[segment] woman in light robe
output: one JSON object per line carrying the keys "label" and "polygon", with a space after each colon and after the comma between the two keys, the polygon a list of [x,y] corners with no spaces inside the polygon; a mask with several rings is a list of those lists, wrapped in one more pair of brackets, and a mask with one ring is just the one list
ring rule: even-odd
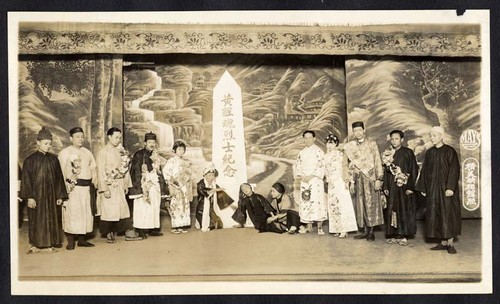
{"label": "woman in light robe", "polygon": [[168,160],[163,169],[163,175],[168,184],[171,198],[168,210],[170,214],[172,227],[171,232],[176,234],[188,232],[182,228],[191,226],[190,211],[190,202],[193,200],[191,178],[191,163],[183,157],[186,151],[186,145],[181,141],[175,141],[173,148],[174,156]]}
{"label": "woman in light robe", "polygon": [[340,238],[346,238],[349,231],[357,231],[358,229],[353,205],[348,186],[350,180],[348,172],[348,162],[347,158],[339,148],[339,139],[332,134],[329,134],[326,141],[327,152],[325,156],[325,174],[328,185],[328,201],[329,233],[333,233]]}

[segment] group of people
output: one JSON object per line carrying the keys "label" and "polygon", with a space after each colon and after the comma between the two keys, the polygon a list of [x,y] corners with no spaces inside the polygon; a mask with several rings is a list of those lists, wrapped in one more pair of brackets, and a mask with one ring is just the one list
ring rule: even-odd
{"label": "group of people", "polygon": [[430,250],[445,250],[451,254],[457,253],[452,240],[461,233],[461,208],[458,194],[459,186],[460,166],[457,153],[452,147],[443,143],[444,131],[442,127],[433,127],[430,132],[430,138],[433,148],[427,149],[420,173],[413,150],[403,146],[404,132],[395,129],[389,133],[391,146],[381,154],[376,142],[366,136],[364,123],[360,121],[352,123],[352,132],[354,139],[341,145],[339,139],[331,133],[325,140],[327,151],[326,155],[315,143],[315,131],[307,130],[302,134],[306,147],[299,152],[294,169],[294,176],[300,183],[300,201],[298,206],[300,222],[299,233],[306,233],[312,231],[313,223],[317,223],[317,233],[323,236],[323,221],[329,220],[329,232],[343,239],[352,231],[361,231],[354,238],[375,241],[374,227],[385,225],[386,243],[408,246],[409,239],[416,234],[417,190],[426,199],[426,237],[440,241]]}
{"label": "group of people", "polygon": [[[374,227],[385,224],[388,243],[405,246],[416,231],[416,190],[426,198],[426,236],[441,240],[432,250],[447,250],[450,254],[457,253],[452,241],[461,231],[460,206],[458,194],[459,165],[456,150],[443,143],[444,129],[433,127],[430,136],[434,147],[428,150],[417,182],[418,168],[413,151],[403,146],[404,133],[396,129],[390,133],[391,149],[381,154],[375,141],[366,137],[364,123],[356,121],[352,126],[354,140],[341,144],[337,136],[330,134],[326,139],[327,154],[315,144],[316,134],[311,130],[304,131],[303,136],[306,147],[298,154],[293,174],[301,197],[296,200],[286,193],[286,187],[279,182],[272,185],[269,202],[263,195],[254,192],[251,184],[241,184],[237,204],[216,182],[218,172],[211,163],[203,171],[203,177],[196,185],[197,196],[194,226],[204,232],[225,227],[221,211],[232,205],[236,207],[232,219],[238,224],[233,227],[245,227],[249,221],[259,232],[294,233],[304,234],[313,231],[313,224],[317,223],[317,233],[323,236],[323,221],[328,220],[328,232],[345,239],[351,231],[362,231],[354,238],[375,241]],[[116,242],[117,236],[123,234],[128,241],[142,240],[152,236],[162,236],[160,224],[160,206],[165,201],[171,220],[171,232],[175,234],[187,233],[191,223],[190,209],[193,198],[193,176],[190,162],[184,158],[186,144],[177,140],[173,147],[174,156],[167,160],[158,153],[156,135],[151,132],[144,135],[144,146],[131,157],[122,144],[122,130],[112,127],[107,132],[107,144],[97,152],[96,159],[84,145],[85,135],[82,128],[76,127],[69,131],[71,145],[60,151],[58,157],[50,153],[52,134],[43,126],[37,137],[37,150],[23,161],[19,198],[27,202],[28,209],[30,253],[55,251],[63,246],[63,230],[67,240],[66,250],[73,250],[77,247],[94,247],[85,237],[94,229],[94,215],[99,216],[99,232],[111,244]],[[91,206],[91,189],[96,186],[96,211]]]}

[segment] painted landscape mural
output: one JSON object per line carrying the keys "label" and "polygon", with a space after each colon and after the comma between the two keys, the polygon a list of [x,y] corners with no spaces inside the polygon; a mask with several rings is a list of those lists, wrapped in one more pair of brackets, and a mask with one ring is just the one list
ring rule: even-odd
{"label": "painted landscape mural", "polygon": [[142,144],[143,136],[146,132],[155,131],[159,136],[161,151],[168,156],[174,140],[183,139],[188,145],[187,157],[192,161],[199,179],[206,161],[211,161],[212,139],[212,99],[213,89],[222,75],[227,69],[241,88],[243,108],[245,140],[249,182],[257,184],[257,191],[266,194],[274,182],[281,181],[291,189],[293,181],[292,174],[292,162],[303,147],[302,132],[308,128],[318,132],[318,143],[323,146],[323,140],[330,131],[342,137],[346,137],[345,73],[342,61],[334,61],[332,57],[324,56],[257,56],[235,55],[183,56],[179,55],[160,58],[151,56],[138,61],[155,62],[151,69],[137,68],[124,69],[124,99],[125,105],[126,147],[132,151],[137,150]]}
{"label": "painted landscape mural", "polygon": [[[317,131],[317,142],[324,150],[323,139],[330,131],[344,139],[350,130],[350,123],[357,120],[365,121],[368,135],[377,141],[381,152],[389,146],[388,133],[395,128],[405,131],[406,145],[413,149],[420,164],[426,151],[430,147],[428,133],[430,126],[441,125],[446,131],[445,142],[456,149],[462,162],[472,157],[480,160],[479,150],[469,151],[464,144],[464,135],[468,132],[480,132],[480,61],[468,58],[459,59],[437,58],[432,60],[406,57],[363,57],[283,55],[247,55],[237,54],[215,55],[172,54],[116,57],[104,56],[69,57],[65,56],[43,56],[19,58],[19,163],[35,150],[36,135],[42,125],[48,126],[54,135],[52,152],[58,153],[62,147],[69,145],[68,130],[76,125],[85,129],[90,141],[85,145],[95,152],[104,144],[106,130],[113,125],[124,129],[124,145],[132,153],[141,148],[145,133],[151,131],[157,133],[161,154],[166,158],[170,157],[173,140],[183,139],[188,145],[187,156],[192,162],[196,181],[201,178],[203,167],[211,160],[212,146],[212,90],[226,69],[242,89],[242,98],[248,181],[257,185],[256,191],[266,196],[273,182],[280,181],[293,190],[292,165],[300,149],[304,147],[301,135],[306,128]],[[478,205],[476,209],[464,210],[463,217],[479,217],[480,209]]]}
{"label": "painted landscape mural", "polygon": [[[433,60],[365,58],[346,59],[346,94],[349,123],[359,120],[364,120],[368,135],[378,143],[381,152],[390,146],[388,133],[395,129],[399,129],[405,132],[405,144],[414,151],[420,166],[426,150],[432,146],[429,140],[429,131],[431,126],[442,126],[446,133],[443,141],[458,151],[461,164],[471,155],[461,146],[461,136],[464,131],[469,130],[480,132],[480,61],[462,59],[458,60],[438,58]],[[463,211],[465,217],[476,217],[480,215],[478,208],[473,212]],[[479,160],[479,154],[474,156]]]}

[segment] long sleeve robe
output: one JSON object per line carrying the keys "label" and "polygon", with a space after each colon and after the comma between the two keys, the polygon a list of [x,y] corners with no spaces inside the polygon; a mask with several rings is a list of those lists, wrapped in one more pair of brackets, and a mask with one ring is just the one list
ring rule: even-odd
{"label": "long sleeve robe", "polygon": [[[426,236],[430,238],[447,239],[455,237],[461,233],[461,210],[459,194],[459,188],[460,166],[457,153],[451,146],[445,144],[439,148],[433,147],[426,152],[424,161],[416,189],[426,194],[425,198],[426,204]],[[455,193],[449,197],[445,196],[445,190],[451,190]]]}
{"label": "long sleeve robe", "polygon": [[[386,231],[387,235],[400,235],[407,236],[416,234],[416,209],[417,205],[416,201],[416,197],[414,193],[409,195],[405,194],[407,190],[415,191],[415,187],[418,171],[418,167],[415,156],[412,150],[406,147],[400,147],[394,154],[392,163],[396,166],[400,167],[403,173],[409,174],[407,184],[398,187],[394,176],[388,168],[385,167],[383,189],[389,191],[389,195],[387,199],[386,218]],[[393,211],[395,214],[395,220],[393,223]]]}
{"label": "long sleeve robe", "polygon": [[55,202],[59,199],[67,199],[68,197],[64,180],[60,164],[56,156],[50,153],[44,153],[37,151],[25,159],[23,163],[23,167],[20,191],[20,199],[34,199],[36,202],[36,209],[28,208],[29,228],[29,240],[30,244],[39,248],[50,247],[63,243],[63,236],[60,209]]}
{"label": "long sleeve robe", "polygon": [[[85,234],[93,231],[93,214],[91,208],[91,195],[89,186],[75,186],[68,194],[69,198],[63,205],[63,225],[65,233],[76,234]],[[80,161],[80,172],[76,177],[77,179],[90,180],[95,184],[97,179],[96,162],[91,152],[86,147],[77,148],[72,145],[60,151],[58,156],[62,169],[65,180],[72,178],[74,176],[72,163],[77,157]]]}

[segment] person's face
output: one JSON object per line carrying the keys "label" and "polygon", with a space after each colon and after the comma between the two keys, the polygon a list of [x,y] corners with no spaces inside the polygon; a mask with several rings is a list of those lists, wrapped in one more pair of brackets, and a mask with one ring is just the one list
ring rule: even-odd
{"label": "person's face", "polygon": [[252,189],[249,185],[245,184],[244,183],[241,187],[242,192],[247,196],[250,196],[252,193]]}
{"label": "person's face", "polygon": [[435,146],[442,142],[443,140],[443,136],[440,132],[432,131],[430,133],[430,139],[433,145]]}
{"label": "person's face", "polygon": [[175,154],[179,156],[183,156],[185,153],[185,148],[181,146],[179,146],[178,148],[177,146],[177,150],[176,148]]}
{"label": "person's face", "polygon": [[390,140],[392,147],[396,149],[400,148],[402,143],[404,139],[402,138],[401,137],[399,133],[395,133],[390,136]]}
{"label": "person's face", "polygon": [[281,197],[282,194],[275,189],[276,188],[271,188],[270,193],[271,197],[274,199]]}
{"label": "person's face", "polygon": [[82,147],[85,141],[85,137],[83,132],[77,132],[70,136],[70,140],[72,143],[72,145],[79,148]]}
{"label": "person's face", "polygon": [[45,153],[49,152],[49,151],[51,147],[52,140],[46,139],[42,139],[44,140],[37,140],[37,144],[38,148],[41,152]]}
{"label": "person's face", "polygon": [[326,145],[327,149],[328,152],[332,151],[336,148],[336,144],[332,142],[328,142]]}
{"label": "person's face", "polygon": [[358,140],[362,140],[364,138],[365,134],[365,129],[361,127],[355,127],[354,129],[353,127],[353,131],[354,137]]}
{"label": "person's face", "polygon": [[306,133],[303,138],[304,138],[304,139],[306,146],[311,146],[313,145],[315,141],[315,137],[310,133]]}
{"label": "person's face", "polygon": [[205,173],[205,178],[208,183],[212,183],[215,179],[215,174],[214,172],[210,172],[206,174]]}
{"label": "person's face", "polygon": [[109,143],[115,147],[119,145],[121,142],[122,137],[122,133],[120,132],[115,132],[111,135],[108,135],[108,139]]}
{"label": "person's face", "polygon": [[156,147],[156,140],[152,139],[145,141],[145,148],[149,151],[153,151]]}

